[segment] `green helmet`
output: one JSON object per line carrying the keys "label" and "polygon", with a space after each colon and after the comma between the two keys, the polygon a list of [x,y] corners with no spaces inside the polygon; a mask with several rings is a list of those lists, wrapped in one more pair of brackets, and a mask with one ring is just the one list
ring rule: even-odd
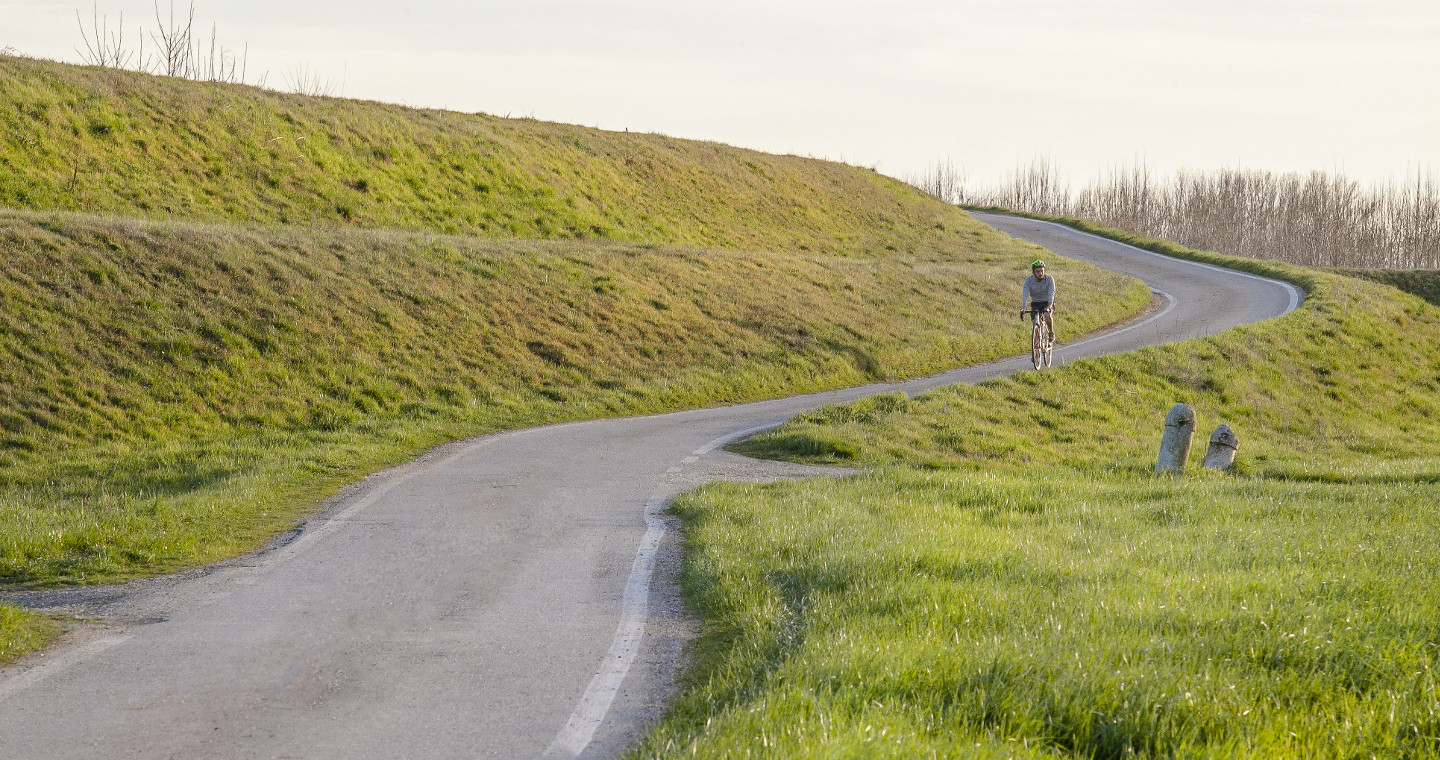
{"label": "green helmet", "polygon": [[1033,261],[1031,265],[1032,269],[1035,268],[1044,268],[1046,265],[1044,261],[1038,259]]}

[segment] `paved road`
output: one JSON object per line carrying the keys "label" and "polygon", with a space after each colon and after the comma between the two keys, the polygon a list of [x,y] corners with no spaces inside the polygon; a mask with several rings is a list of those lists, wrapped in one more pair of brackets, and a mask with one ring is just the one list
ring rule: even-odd
{"label": "paved road", "polygon": [[[691,630],[671,585],[678,555],[675,530],[659,512],[674,494],[715,477],[781,477],[805,472],[795,466],[751,462],[719,450],[721,444],[820,405],[898,389],[914,393],[945,384],[983,380],[1026,368],[1024,357],[918,380],[731,407],[520,430],[452,444],[359,484],[283,546],[221,566],[135,585],[123,591],[29,598],[30,604],[83,603],[103,624],[86,626],[65,645],[0,673],[0,758],[512,758],[613,756],[627,747],[661,708]],[[1299,292],[1278,283],[1156,256],[1057,226],[1007,217],[977,215],[990,224],[1064,254],[1139,277],[1164,294],[1159,312],[1118,332],[1057,348],[1057,362],[1196,335],[1281,314],[1298,304]]]}

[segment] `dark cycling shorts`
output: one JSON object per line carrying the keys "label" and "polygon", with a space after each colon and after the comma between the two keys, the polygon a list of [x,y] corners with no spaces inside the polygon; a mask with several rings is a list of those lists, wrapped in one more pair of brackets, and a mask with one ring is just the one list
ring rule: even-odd
{"label": "dark cycling shorts", "polygon": [[1031,303],[1031,308],[1034,312],[1043,313],[1049,310],[1050,302],[1040,302],[1036,301]]}

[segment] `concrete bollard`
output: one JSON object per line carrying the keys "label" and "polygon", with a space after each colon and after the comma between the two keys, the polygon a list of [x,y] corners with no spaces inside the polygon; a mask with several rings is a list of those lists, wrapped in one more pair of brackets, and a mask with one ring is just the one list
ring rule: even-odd
{"label": "concrete bollard", "polygon": [[1227,425],[1222,424],[1216,428],[1211,437],[1203,465],[1205,469],[1225,471],[1233,465],[1238,449],[1238,438],[1232,429]]}
{"label": "concrete bollard", "polygon": [[1174,406],[1167,415],[1160,451],[1155,470],[1156,472],[1181,473],[1188,461],[1196,423],[1196,416],[1192,407],[1182,403]]}

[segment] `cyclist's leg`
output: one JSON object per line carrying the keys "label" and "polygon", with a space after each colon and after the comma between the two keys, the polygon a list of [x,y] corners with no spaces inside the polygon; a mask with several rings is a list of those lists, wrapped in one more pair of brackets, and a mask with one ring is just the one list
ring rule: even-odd
{"label": "cyclist's leg", "polygon": [[1053,341],[1054,337],[1053,316],[1052,318],[1053,310],[1047,301],[1044,305],[1044,310],[1036,316],[1045,326],[1050,340]]}

